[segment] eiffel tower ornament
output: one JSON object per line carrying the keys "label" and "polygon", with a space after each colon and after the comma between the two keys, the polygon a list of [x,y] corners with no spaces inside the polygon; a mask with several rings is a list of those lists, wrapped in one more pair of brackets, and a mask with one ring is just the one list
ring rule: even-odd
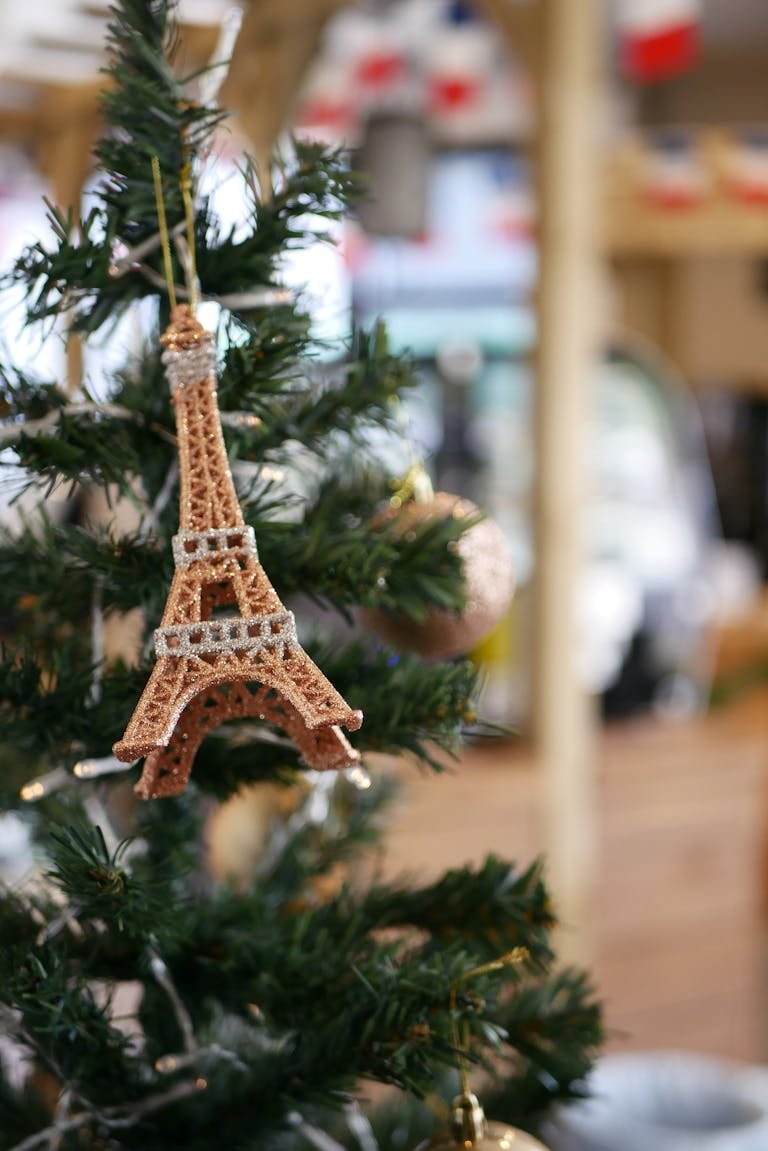
{"label": "eiffel tower ornament", "polygon": [[[173,308],[170,325],[160,340],[166,348],[162,356],[176,414],[180,483],[180,528],[173,540],[175,571],[160,627],[154,632],[156,663],[122,739],[112,748],[117,759],[128,762],[146,756],[136,793],[147,799],[180,794],[186,787],[195,754],[206,733],[228,719],[254,716],[282,729],[295,743],[308,765],[315,769],[343,769],[360,761],[339,726],[355,731],[362,724],[362,713],[349,707],[298,643],[293,614],[284,608],[259,561],[252,527],[246,526],[228,464],[217,401],[214,342],[187,304]],[[238,614],[214,616],[214,612],[235,604]]]}

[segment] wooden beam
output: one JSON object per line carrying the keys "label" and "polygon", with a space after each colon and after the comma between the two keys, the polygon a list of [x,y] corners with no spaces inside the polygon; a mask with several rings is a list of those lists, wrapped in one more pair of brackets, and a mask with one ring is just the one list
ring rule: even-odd
{"label": "wooden beam", "polygon": [[559,946],[568,959],[589,959],[592,945],[590,928],[595,822],[593,711],[579,677],[578,597],[584,570],[583,515],[586,494],[585,449],[595,363],[598,256],[596,209],[598,166],[597,141],[601,0],[540,0],[540,135],[538,145],[538,199],[540,214],[540,276],[538,294],[539,341],[535,393],[536,483],[536,547],[534,663],[534,731],[543,787],[544,840],[550,880],[564,929]]}
{"label": "wooden beam", "polygon": [[223,103],[237,113],[238,122],[258,161],[265,163],[276,140],[285,128],[304,76],[314,55],[327,20],[350,0],[271,0],[267,3],[251,3],[246,13],[228,78],[223,90]]}
{"label": "wooden beam", "polygon": [[[238,116],[244,134],[259,157],[266,155],[285,126],[304,75],[314,55],[327,19],[351,0],[249,0],[221,102]],[[43,78],[29,83],[31,106],[0,108],[0,139],[30,140],[43,151],[50,148],[55,155],[51,163],[58,171],[60,154],[69,146],[75,122],[88,121],[90,131],[96,92],[104,82],[93,63],[81,82],[47,84]],[[215,47],[220,29],[214,24],[181,23],[179,70],[189,74],[208,61]],[[47,100],[45,93],[55,87],[62,100]],[[46,47],[36,49],[40,60],[45,60]],[[59,143],[62,135],[68,142]]]}
{"label": "wooden beam", "polygon": [[[97,94],[102,84],[95,82],[78,88],[53,86],[43,90],[40,109],[41,129],[36,141],[37,160],[40,171],[48,181],[54,203],[65,209],[71,209],[75,220],[79,220],[83,188],[92,171],[92,150],[101,129],[101,117]],[[83,355],[81,338],[69,329],[66,333],[66,394],[73,397],[80,389],[83,378]]]}
{"label": "wooden beam", "polygon": [[[315,52],[325,22],[346,0],[252,0],[248,7],[225,89],[223,104],[232,108],[256,157],[266,164],[275,140],[283,128],[303,76]],[[0,109],[0,138],[32,141],[39,168],[50,185],[52,198],[59,206],[79,211],[82,189],[91,171],[91,152],[102,126],[98,95],[105,81],[97,73],[76,84],[31,84],[32,100],[30,106]],[[215,48],[219,30],[215,25],[185,25],[181,27],[179,68],[188,74],[207,62]],[[67,387],[70,394],[78,389],[82,373],[80,344],[70,337],[67,348]]]}
{"label": "wooden beam", "polygon": [[499,29],[512,56],[518,58],[528,67],[535,66],[537,53],[537,25],[538,9],[537,5],[523,0],[479,0],[479,6]]}
{"label": "wooden beam", "polygon": [[37,135],[40,127],[39,110],[35,104],[23,106],[0,107],[0,140],[7,140],[24,143],[29,141]]}
{"label": "wooden beam", "polygon": [[98,97],[103,82],[97,80],[80,86],[41,86],[38,129],[35,141],[39,168],[50,184],[53,199],[60,207],[78,209],[83,187],[92,169],[92,149],[101,128],[101,118]]}

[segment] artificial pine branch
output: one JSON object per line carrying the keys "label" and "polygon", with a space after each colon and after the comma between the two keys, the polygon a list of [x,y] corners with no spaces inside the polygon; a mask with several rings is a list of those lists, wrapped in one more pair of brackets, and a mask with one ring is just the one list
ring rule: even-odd
{"label": "artificial pine branch", "polygon": [[[227,890],[181,905],[180,929],[165,951],[175,982],[198,1024],[206,1016],[206,971],[218,970],[217,1000],[225,1010],[247,1015],[241,995],[258,1004],[268,1027],[290,1034],[301,1019],[301,1061],[323,1063],[329,1084],[352,1064],[357,1073],[410,1086],[410,1090],[425,1091],[434,1058],[451,1063],[450,1025],[447,1015],[448,990],[467,961],[467,936],[460,936],[460,916],[452,939],[437,922],[439,949],[409,938],[377,941],[372,924],[418,923],[422,930],[433,931],[412,908],[430,906],[439,889],[401,891],[399,913],[379,918],[375,896],[343,893],[328,905],[286,916],[267,888],[237,896]],[[126,872],[95,835],[58,835],[57,881],[77,899],[80,926],[106,918],[122,926],[123,947],[142,950],[141,939],[154,940],[158,875],[129,884]],[[62,992],[60,958],[45,945],[36,949],[24,972],[9,981],[11,1003],[23,1010],[32,996],[25,1018],[52,1020],[32,1030],[53,1038],[39,1043],[50,1062],[59,1062],[66,1032],[87,1033],[100,1050],[114,1042],[105,1017],[78,983]],[[555,981],[526,988],[513,976],[514,994],[502,1019],[514,1049],[538,1065],[543,1061],[554,1081],[565,1060],[552,1051],[557,1022],[565,1019],[572,1033],[595,1030],[597,1016],[582,977],[562,972]],[[466,1001],[477,1029],[498,1018],[499,977],[478,977]],[[81,971],[101,972],[104,950],[114,958],[114,941],[102,933],[73,939],[70,948]],[[466,868],[452,877],[454,912],[463,887],[464,918],[471,923],[477,874]],[[513,937],[535,950],[538,932],[534,923],[516,922]],[[497,889],[509,888],[509,874],[495,866]],[[334,1057],[329,1060],[326,1044],[330,1035]],[[309,1043],[313,1034],[319,1038],[317,1051]],[[36,988],[42,998],[38,1004],[30,987]],[[332,986],[334,995],[317,994]]]}
{"label": "artificial pine branch", "polygon": [[[0,658],[0,716],[3,726],[3,740],[23,748],[33,760],[46,755],[65,766],[80,758],[107,754],[147,673],[146,667],[115,667],[103,682],[100,700],[91,700],[93,670],[86,644],[78,659],[70,640],[57,650],[44,652],[18,651]],[[457,750],[462,729],[475,719],[468,704],[477,676],[471,663],[427,664],[412,654],[397,655],[386,648],[376,651],[357,644],[346,648],[309,646],[309,652],[321,660],[354,704],[375,701],[369,708],[369,719],[357,742],[361,752],[407,753],[419,762],[439,769]],[[211,735],[200,750],[195,777],[199,788],[224,799],[244,784],[283,779],[301,764],[294,746],[284,742],[264,743],[265,728],[244,722],[234,743],[225,733]]]}
{"label": "artificial pine branch", "polygon": [[123,841],[113,853],[109,851],[100,826],[81,828],[70,827],[51,832],[52,860],[48,874],[54,884],[67,897],[76,919],[99,920],[115,926],[118,931],[133,935],[149,936],[162,929],[162,912],[171,893],[169,876],[163,882],[158,875],[152,884],[139,882],[123,862],[123,857],[130,846],[130,840]]}
{"label": "artificial pine branch", "polygon": [[[274,520],[267,505],[262,519],[259,507],[247,509],[248,519],[258,534],[265,562],[278,573],[274,584],[283,597],[309,590],[315,599],[343,610],[356,606],[396,610],[421,621],[433,607],[460,610],[464,605],[460,561],[450,547],[466,526],[455,519],[431,521],[418,526],[408,540],[401,542],[393,525],[382,524],[372,531],[368,521],[376,506],[362,499],[352,507],[345,489],[327,485],[304,511],[299,522],[287,523]],[[22,597],[33,597],[40,612],[54,605],[61,618],[80,619],[86,593],[96,570],[103,576],[104,605],[107,610],[127,611],[140,606],[157,616],[172,573],[172,559],[168,546],[139,532],[117,535],[103,527],[54,524],[44,518],[13,537],[0,532],[0,610],[13,613]],[[25,574],[22,558],[30,567]]]}
{"label": "artificial pine branch", "polygon": [[[529,1120],[547,1104],[575,1093],[600,1040],[599,1009],[582,973],[557,970],[549,943],[554,917],[538,863],[521,869],[493,857],[426,883],[366,884],[355,862],[375,841],[388,790],[379,783],[361,795],[339,781],[328,819],[313,820],[300,804],[285,827],[271,828],[250,874],[230,883],[213,878],[202,845],[210,806],[249,785],[277,781],[311,796],[296,750],[257,720],[224,726],[203,742],[185,795],[138,807],[129,792],[136,770],[83,783],[70,774],[76,760],[107,755],[146,680],[148,644],[133,665],[99,666],[92,625],[97,601],[107,614],[143,609],[147,637],[159,620],[173,567],[169,539],[177,529],[175,422],[156,337],[167,316],[157,247],[121,275],[110,274],[116,244],[131,246],[158,233],[149,159],[158,155],[170,228],[183,219],[179,169],[208,155],[223,118],[219,108],[202,106],[174,66],[176,42],[168,0],[117,0],[111,16],[105,136],[96,152],[105,178],[85,220],[49,207],[50,237],[23,252],[8,278],[25,289],[29,323],[49,323],[63,312],[85,336],[103,332],[139,298],[156,301],[157,330],[98,402],[87,388],[75,398],[7,362],[0,367],[0,442],[36,483],[119,490],[144,516],[138,532],[89,523],[74,503],[64,524],[37,513],[14,535],[0,539],[0,757],[0,799],[13,809],[20,785],[53,772],[58,789],[20,815],[44,864],[30,893],[0,891],[0,1025],[31,1070],[21,1085],[0,1080],[0,1131],[27,1151],[59,1139],[62,1151],[95,1151],[107,1142],[123,1151],[207,1151],[224,1143],[232,1151],[303,1151],[305,1122],[330,1127],[369,1078],[421,1097],[442,1086],[458,1064],[451,993],[472,1035],[471,1063],[487,1077],[488,1111],[511,1121]],[[419,621],[436,608],[462,609],[465,595],[454,543],[470,523],[449,519],[419,526],[404,539],[379,513],[386,504],[387,480],[370,469],[370,429],[397,430],[398,399],[415,383],[411,364],[391,354],[382,328],[354,334],[341,360],[320,364],[314,356],[310,320],[299,299],[255,306],[253,290],[278,289],[285,250],[306,244],[342,213],[359,188],[342,154],[299,142],[266,173],[244,162],[245,222],[237,232],[223,228],[210,202],[198,196],[195,236],[202,293],[223,302],[219,393],[228,451],[261,555],[281,597],[302,593],[348,619],[358,607],[391,610]],[[376,775],[373,752],[404,753],[437,769],[458,751],[463,729],[473,721],[477,673],[470,662],[432,663],[362,640],[326,639],[305,646],[348,700],[367,714],[354,742]],[[519,944],[531,953],[524,970],[488,971],[464,983],[467,973]],[[125,981],[137,995],[127,1020],[117,1019],[113,996]],[[260,471],[264,465],[284,470],[290,499]]]}

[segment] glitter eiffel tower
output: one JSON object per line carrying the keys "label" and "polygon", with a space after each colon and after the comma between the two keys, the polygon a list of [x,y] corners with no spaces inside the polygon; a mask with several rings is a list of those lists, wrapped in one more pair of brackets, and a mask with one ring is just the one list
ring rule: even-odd
{"label": "glitter eiffel tower", "polygon": [[[259,561],[252,527],[246,526],[228,465],[217,400],[214,341],[186,304],[173,309],[171,322],[161,341],[164,346],[163,360],[176,412],[180,481],[180,530],[173,540],[175,572],[160,627],[154,632],[156,663],[123,737],[112,749],[117,758],[127,762],[146,757],[136,792],[146,799],[179,794],[186,788],[196,750],[209,730],[229,719],[254,716],[282,729],[296,744],[308,766],[319,770],[352,767],[360,758],[339,728],[358,729],[363,714],[350,708],[300,646],[292,613],[284,608]],[[234,603],[239,615],[213,614]]]}

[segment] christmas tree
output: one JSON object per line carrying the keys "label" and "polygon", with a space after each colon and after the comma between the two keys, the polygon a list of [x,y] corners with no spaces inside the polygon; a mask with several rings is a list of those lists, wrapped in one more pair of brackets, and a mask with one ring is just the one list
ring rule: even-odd
{"label": "christmas tree", "polygon": [[[584,973],[558,968],[549,942],[555,918],[538,863],[520,868],[498,859],[450,872],[431,885],[379,883],[365,866],[390,789],[375,754],[403,755],[434,769],[456,752],[472,713],[477,674],[470,661],[431,662],[327,623],[366,608],[415,622],[466,607],[460,543],[476,520],[447,511],[403,525],[385,507],[392,490],[368,447],[372,429],[397,429],[397,400],[414,382],[409,364],[389,354],[384,331],[356,332],[337,362],[313,360],[310,318],[280,280],[285,250],[314,241],[316,223],[342,214],[357,188],[343,155],[301,142],[267,174],[244,159],[240,171],[249,210],[244,228],[224,227],[209,193],[214,141],[224,118],[202,83],[174,72],[175,35],[167,0],[120,0],[112,12],[95,205],[83,220],[50,207],[50,238],[23,251],[7,280],[25,293],[26,321],[51,337],[63,318],[78,339],[107,341],[126,313],[152,317],[145,343],[98,397],[85,380],[77,396],[6,361],[0,369],[3,461],[25,469],[41,504],[0,546],[0,754],[3,807],[28,828],[39,864],[25,882],[0,888],[0,1146],[18,1151],[110,1148],[143,1151],[411,1146],[440,1125],[440,1105],[469,1073],[489,1115],[531,1130],[554,1103],[576,1094],[600,1039],[599,1011]],[[244,788],[284,787],[287,815],[273,824],[251,869],[235,882],[213,876],[203,847],[210,810]],[[137,659],[104,658],[103,620],[140,609],[145,638]],[[137,508],[138,527],[87,515],[84,495],[99,488]],[[47,514],[44,496],[65,484],[76,497],[65,520]],[[196,315],[199,300],[218,303],[217,331],[209,335]]]}

